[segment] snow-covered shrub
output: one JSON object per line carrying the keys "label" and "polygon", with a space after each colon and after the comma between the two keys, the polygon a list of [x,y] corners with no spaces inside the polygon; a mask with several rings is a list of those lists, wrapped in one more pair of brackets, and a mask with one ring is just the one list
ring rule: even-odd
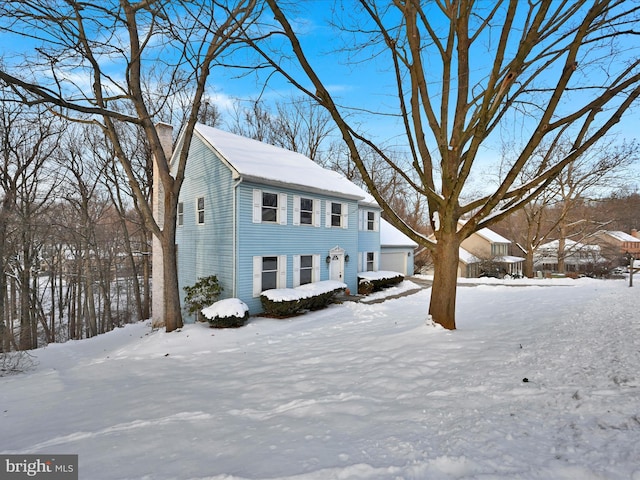
{"label": "snow-covered shrub", "polygon": [[243,302],[236,298],[232,298],[219,301],[201,310],[202,314],[207,320],[212,328],[237,328],[243,326],[249,317],[249,307]]}
{"label": "snow-covered shrub", "polygon": [[199,278],[197,282],[192,286],[185,286],[184,291],[186,292],[185,301],[185,308],[189,314],[198,314],[198,322],[201,320],[199,316],[202,309],[214,303],[218,298],[223,289],[215,275]]}
{"label": "snow-covered shrub", "polygon": [[374,290],[374,286],[373,284],[370,280],[364,279],[359,279],[358,286],[358,294],[363,295],[367,295],[371,294]]}
{"label": "snow-covered shrub", "polygon": [[294,315],[307,310],[316,310],[324,308],[332,302],[335,295],[346,289],[346,284],[336,281],[328,280],[326,281],[316,282],[304,285],[294,288],[268,290],[262,293],[260,297],[265,314],[277,317],[286,317]]}
{"label": "snow-covered shrub", "polygon": [[398,272],[386,271],[379,271],[375,272],[362,272],[358,274],[359,288],[358,292],[361,294],[366,294],[371,293],[374,291],[379,291],[396,285],[400,283],[404,280],[404,276]]}

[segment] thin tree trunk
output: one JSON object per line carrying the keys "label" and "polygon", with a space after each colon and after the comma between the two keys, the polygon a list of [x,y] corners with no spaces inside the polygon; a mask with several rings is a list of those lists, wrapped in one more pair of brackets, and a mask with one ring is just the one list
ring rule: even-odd
{"label": "thin tree trunk", "polygon": [[150,236],[149,232],[145,231],[143,232],[142,251],[142,257],[143,285],[144,299],[142,305],[142,312],[140,320],[145,320],[150,318],[151,307],[151,297],[150,280],[151,276],[150,269],[150,251],[149,253]]}
{"label": "thin tree trunk", "polygon": [[174,238],[176,237],[170,232],[176,228],[171,226],[163,231],[162,242],[164,285],[165,328],[167,332],[173,331],[183,326],[182,313],[180,307],[180,301],[177,270],[177,250]]}
{"label": "thin tree trunk", "polygon": [[557,261],[557,270],[560,274],[565,272],[565,246],[566,248],[565,234],[563,230],[561,230],[559,240],[558,238]]}

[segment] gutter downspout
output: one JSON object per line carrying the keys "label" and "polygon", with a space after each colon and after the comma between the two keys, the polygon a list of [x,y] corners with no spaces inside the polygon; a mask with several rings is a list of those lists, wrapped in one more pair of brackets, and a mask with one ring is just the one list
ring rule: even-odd
{"label": "gutter downspout", "polygon": [[237,217],[238,215],[237,207],[238,201],[238,186],[244,181],[243,177],[239,177],[234,184],[233,189],[233,203],[232,207],[233,211],[233,215],[232,228],[233,232],[232,249],[233,262],[232,277],[233,286],[232,291],[232,296],[237,298],[237,281],[238,259],[237,255],[238,223]]}

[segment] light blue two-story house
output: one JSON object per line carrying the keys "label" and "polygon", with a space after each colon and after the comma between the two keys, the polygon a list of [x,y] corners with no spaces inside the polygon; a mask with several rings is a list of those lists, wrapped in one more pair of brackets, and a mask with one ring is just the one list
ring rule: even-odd
{"label": "light blue two-story house", "polygon": [[[380,209],[373,197],[338,173],[321,167],[304,155],[200,124],[196,128],[190,148],[184,181],[179,198],[176,236],[180,288],[193,284],[201,277],[216,275],[224,290],[220,298],[238,298],[247,304],[252,314],[261,313],[260,293],[269,289],[294,287],[308,283],[331,279],[344,282],[351,291],[356,292],[358,271],[377,270],[380,254]],[[176,150],[180,150],[180,138]]]}

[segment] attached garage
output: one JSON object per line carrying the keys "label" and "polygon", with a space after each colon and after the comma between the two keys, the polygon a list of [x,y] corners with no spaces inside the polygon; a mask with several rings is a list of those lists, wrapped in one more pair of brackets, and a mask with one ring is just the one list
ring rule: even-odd
{"label": "attached garage", "polygon": [[391,271],[399,272],[406,276],[407,275],[411,275],[407,273],[407,269],[408,265],[407,258],[411,256],[411,253],[397,252],[381,252],[380,265],[380,270]]}
{"label": "attached garage", "polygon": [[379,270],[399,272],[405,276],[410,276],[414,274],[414,250],[419,245],[382,218],[380,224],[380,255]]}

